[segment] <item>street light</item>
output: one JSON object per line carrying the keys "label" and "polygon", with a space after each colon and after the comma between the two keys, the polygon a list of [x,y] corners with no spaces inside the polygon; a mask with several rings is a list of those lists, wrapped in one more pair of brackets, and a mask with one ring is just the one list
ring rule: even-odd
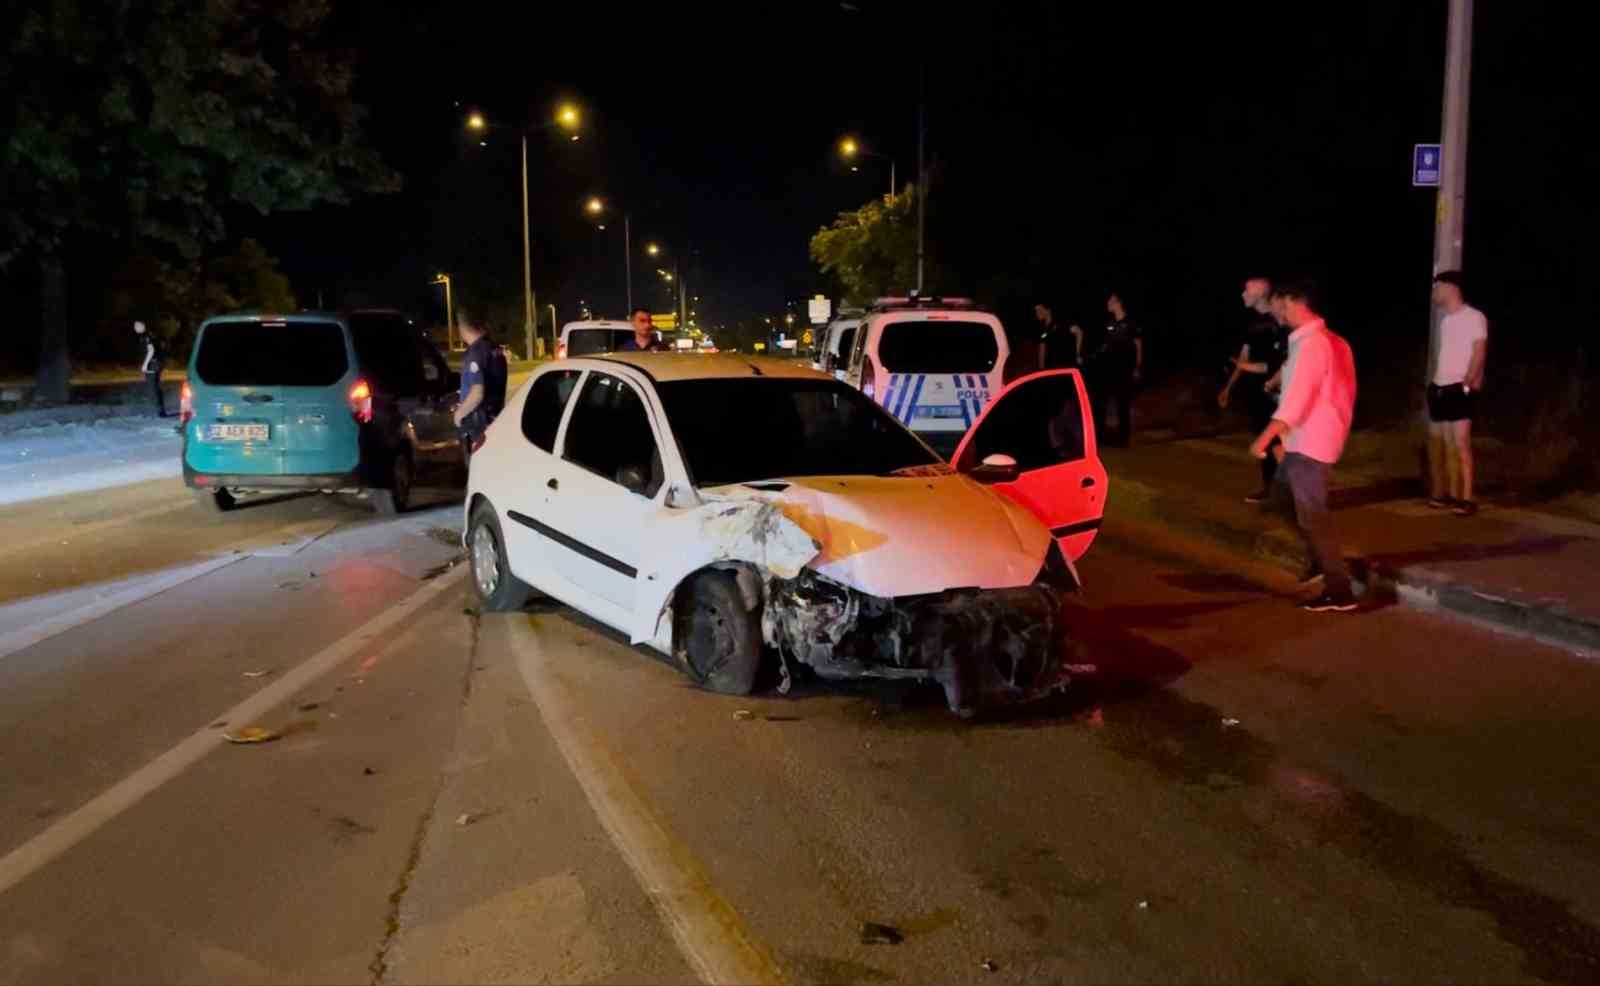
{"label": "street light", "polygon": [[[842,157],[849,161],[853,161],[857,156],[873,158],[888,161],[890,170],[890,189],[889,194],[891,198],[897,192],[896,171],[896,163],[891,156],[873,151],[864,147],[854,137],[845,137],[840,141],[839,150]],[[858,167],[852,163],[851,168],[852,173],[858,171]]]}
{"label": "street light", "polygon": [[439,272],[431,283],[444,285],[447,311],[447,349],[454,350],[454,327],[450,277],[446,273]]}
{"label": "street light", "polygon": [[654,257],[658,256],[660,252],[660,248],[658,244],[654,243],[649,243],[646,248],[646,251],[649,256]]}
{"label": "street light", "polygon": [[[577,129],[580,123],[580,113],[571,103],[559,106],[552,122],[536,127],[518,127],[521,140],[521,165],[524,261],[525,341],[528,359],[535,359],[535,297],[531,284],[531,259],[527,149],[529,133],[545,131],[554,126],[569,131],[573,141],[578,139]],[[482,112],[472,111],[464,123],[469,131],[482,134],[494,128]],[[481,145],[486,146],[486,141],[480,141]]]}

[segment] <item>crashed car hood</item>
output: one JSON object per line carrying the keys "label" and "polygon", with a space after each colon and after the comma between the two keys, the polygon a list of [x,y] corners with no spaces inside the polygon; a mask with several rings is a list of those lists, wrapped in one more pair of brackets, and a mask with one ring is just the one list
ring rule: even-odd
{"label": "crashed car hood", "polygon": [[817,541],[821,549],[807,567],[837,582],[875,596],[890,597],[935,593],[957,588],[1007,588],[1028,585],[1038,576],[1051,540],[1049,532],[1031,513],[962,475],[911,478],[857,476],[786,478],[787,489],[758,492],[748,487],[723,487],[713,495],[758,496],[777,505],[785,516]]}

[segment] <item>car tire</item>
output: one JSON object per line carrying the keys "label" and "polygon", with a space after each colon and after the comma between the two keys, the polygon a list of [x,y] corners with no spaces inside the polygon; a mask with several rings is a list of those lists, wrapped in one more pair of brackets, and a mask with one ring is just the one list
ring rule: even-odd
{"label": "car tire", "polygon": [[227,489],[218,489],[211,492],[209,498],[215,510],[219,512],[230,512],[238,506],[237,498]]}
{"label": "car tire", "polygon": [[468,561],[473,589],[481,611],[490,612],[521,611],[528,603],[535,590],[511,573],[504,537],[495,510],[487,503],[480,503],[472,512],[467,534]]}
{"label": "car tire", "polygon": [[389,472],[384,487],[370,491],[370,498],[377,512],[386,516],[395,516],[403,513],[409,508],[415,475],[413,461],[408,449],[401,449],[391,457]]}
{"label": "car tire", "polygon": [[697,684],[713,692],[732,695],[749,695],[753,689],[762,663],[763,651],[759,612],[747,609],[735,578],[723,572],[707,571],[696,576],[681,590],[674,635],[678,657]]}

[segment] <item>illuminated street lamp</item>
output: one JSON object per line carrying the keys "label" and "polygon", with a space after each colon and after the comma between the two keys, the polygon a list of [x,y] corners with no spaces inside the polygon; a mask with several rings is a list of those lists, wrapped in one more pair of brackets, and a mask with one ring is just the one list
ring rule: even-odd
{"label": "illuminated street lamp", "polygon": [[[890,187],[889,193],[891,197],[897,192],[896,172],[896,165],[894,159],[888,155],[872,151],[862,146],[855,138],[847,136],[840,141],[839,150],[842,157],[847,161],[853,162],[857,157],[869,157],[888,161],[890,169]],[[857,167],[852,162],[851,171],[858,171]]]}
{"label": "illuminated street lamp", "polygon": [[[528,359],[535,358],[535,298],[531,283],[531,259],[527,149],[529,133],[558,128],[568,132],[572,141],[579,139],[578,129],[581,119],[578,109],[568,102],[558,107],[552,120],[540,126],[518,128],[521,140],[521,164],[524,254],[524,291],[525,313],[524,328]],[[465,126],[471,132],[481,134],[496,128],[481,111],[473,111],[466,117]],[[487,140],[480,140],[480,146],[486,146]]]}
{"label": "illuminated street lamp", "polygon": [[454,328],[451,289],[451,278],[446,274],[440,271],[431,283],[444,285],[445,291],[445,296],[447,312],[447,349],[454,350]]}

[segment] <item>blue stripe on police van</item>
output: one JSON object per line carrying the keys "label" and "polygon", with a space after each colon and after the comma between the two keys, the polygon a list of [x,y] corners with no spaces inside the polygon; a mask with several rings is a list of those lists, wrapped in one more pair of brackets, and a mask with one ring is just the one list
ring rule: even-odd
{"label": "blue stripe on police van", "polygon": [[916,381],[915,388],[912,394],[910,401],[905,410],[904,422],[909,424],[919,400],[923,385],[926,379],[926,375],[918,375]]}
{"label": "blue stripe on police van", "polygon": [[898,417],[898,410],[899,404],[905,397],[907,381],[905,375],[891,375],[890,393],[888,398],[885,402],[885,408]]}
{"label": "blue stripe on police van", "polygon": [[912,381],[909,375],[902,374],[896,377],[898,385],[895,396],[895,402],[888,407],[892,415],[899,419],[901,415],[901,411],[910,391]]}

